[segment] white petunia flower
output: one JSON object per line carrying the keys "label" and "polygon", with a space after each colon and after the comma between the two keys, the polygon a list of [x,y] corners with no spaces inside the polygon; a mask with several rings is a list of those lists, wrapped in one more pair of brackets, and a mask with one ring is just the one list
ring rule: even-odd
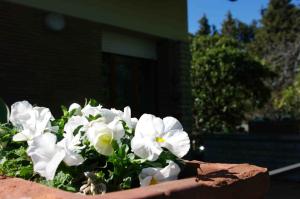
{"label": "white petunia flower", "polygon": [[45,132],[48,132],[57,130],[56,128],[51,126],[51,120],[53,120],[54,119],[49,109],[48,108],[40,107],[34,107],[26,101],[21,101],[23,102],[18,102],[12,105],[11,109],[11,113],[10,120],[12,123],[20,132],[15,135],[14,134],[13,140],[16,141],[29,141]]}
{"label": "white petunia flower", "polygon": [[56,136],[53,134],[49,133],[45,133],[37,137],[35,137],[29,145],[28,150],[27,148],[27,153],[31,158],[33,162],[33,167],[35,172],[39,173],[40,175],[44,177],[48,180],[52,180],[59,165],[64,158],[66,154],[66,153],[63,149],[63,148],[57,146],[56,143]]}
{"label": "white petunia flower", "polygon": [[70,105],[68,111],[69,112],[73,111],[74,110],[75,110],[74,115],[81,115],[81,106],[79,104],[75,103],[74,103]]}
{"label": "white petunia flower", "polygon": [[167,149],[175,155],[180,158],[187,154],[190,148],[190,141],[187,133],[183,130],[182,126],[176,118],[172,117],[166,117],[163,119],[154,116],[150,114],[143,114],[136,125],[135,134],[131,142],[131,146],[132,150],[136,155],[140,157],[148,160],[153,161],[157,160],[160,154],[163,150],[162,147]]}
{"label": "white petunia flower", "polygon": [[87,137],[90,142],[95,148],[97,152],[103,155],[108,156],[112,154],[113,152],[112,142],[114,137],[113,136],[113,130],[109,128],[106,124],[101,121],[96,120],[91,122],[87,130]]}
{"label": "white petunia flower", "polygon": [[141,173],[139,175],[140,184],[142,187],[150,185],[152,185],[168,181],[175,180],[176,180],[179,173],[180,173],[180,169],[178,165],[172,161],[169,161],[169,165],[163,168],[155,168],[151,167],[142,169]]}

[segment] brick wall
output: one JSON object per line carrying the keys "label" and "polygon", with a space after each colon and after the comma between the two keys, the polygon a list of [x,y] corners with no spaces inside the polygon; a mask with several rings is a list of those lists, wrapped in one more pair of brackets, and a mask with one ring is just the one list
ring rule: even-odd
{"label": "brick wall", "polygon": [[[102,102],[106,99],[107,92],[110,82],[104,77],[105,73],[101,71],[102,64],[101,37],[102,25],[100,24],[68,16],[64,16],[66,25],[62,31],[53,31],[46,27],[45,22],[45,18],[49,12],[6,2],[0,1],[0,79],[1,91],[0,95],[9,105],[17,101],[25,99],[29,100],[31,103],[49,107],[55,115],[60,114],[60,104],[68,105],[75,101],[83,103],[85,98],[95,98]],[[187,43],[165,39],[159,39],[157,46],[158,58],[158,64],[156,73],[158,82],[157,91],[157,110],[159,116],[173,115],[181,121],[188,132],[191,128],[191,102],[189,72],[189,52]]]}
{"label": "brick wall", "polygon": [[184,42],[168,40],[163,40],[158,43],[158,80],[160,83],[158,93],[158,104],[161,115],[164,116],[167,114],[172,115],[177,118],[181,121],[186,131],[189,132],[191,131],[192,123],[192,105],[190,75],[190,57],[188,44]]}
{"label": "brick wall", "polygon": [[180,72],[178,76],[179,80],[179,87],[181,91],[180,99],[179,108],[182,114],[182,123],[184,124],[186,131],[191,132],[193,123],[192,112],[192,105],[193,107],[192,101],[191,84],[190,75],[191,57],[188,43],[184,42],[178,42],[178,48],[179,66]]}
{"label": "brick wall", "polygon": [[101,83],[101,25],[84,20],[65,16],[66,27],[61,31],[57,32],[49,30],[45,24],[45,17],[49,12],[0,1],[0,79],[1,91],[0,96],[9,104],[22,99],[27,99],[31,102],[44,106],[50,107],[53,112],[59,113],[59,105],[63,104],[67,105],[74,101],[84,102],[84,97],[88,97],[101,98],[102,87],[107,87]]}

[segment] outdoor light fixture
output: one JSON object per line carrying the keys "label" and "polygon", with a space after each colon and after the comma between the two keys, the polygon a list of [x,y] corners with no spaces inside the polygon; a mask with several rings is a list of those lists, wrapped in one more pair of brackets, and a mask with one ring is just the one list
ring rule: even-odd
{"label": "outdoor light fixture", "polygon": [[202,144],[199,148],[200,151],[204,151],[205,149],[205,148]]}
{"label": "outdoor light fixture", "polygon": [[64,29],[65,25],[65,19],[63,15],[58,13],[49,13],[46,17],[45,19],[45,23],[47,27],[51,30],[56,31],[60,31]]}

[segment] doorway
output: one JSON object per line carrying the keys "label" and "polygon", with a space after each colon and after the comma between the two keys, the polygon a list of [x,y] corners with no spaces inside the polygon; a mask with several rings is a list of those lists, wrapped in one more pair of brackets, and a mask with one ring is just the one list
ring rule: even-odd
{"label": "doorway", "polygon": [[157,73],[157,64],[155,60],[126,56],[109,53],[103,53],[103,71],[105,75],[107,88],[103,88],[108,90],[108,103],[107,103],[109,107],[114,107],[118,109],[122,109],[128,105],[130,106],[134,117],[139,117],[143,113],[148,113],[157,114],[157,97],[158,79],[156,75]]}

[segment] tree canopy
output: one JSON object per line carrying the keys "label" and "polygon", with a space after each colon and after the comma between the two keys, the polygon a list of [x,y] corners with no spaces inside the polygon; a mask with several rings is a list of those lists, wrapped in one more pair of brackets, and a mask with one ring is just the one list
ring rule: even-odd
{"label": "tree canopy", "polygon": [[269,99],[270,91],[264,82],[265,79],[271,77],[271,72],[259,61],[254,58],[240,45],[238,41],[226,36],[219,36],[217,35],[208,37],[199,35],[194,38],[191,46],[192,56],[192,91],[194,99],[194,116],[197,129],[203,132],[211,132],[234,131],[235,127],[241,123],[245,119],[246,113],[258,107],[260,107]]}

